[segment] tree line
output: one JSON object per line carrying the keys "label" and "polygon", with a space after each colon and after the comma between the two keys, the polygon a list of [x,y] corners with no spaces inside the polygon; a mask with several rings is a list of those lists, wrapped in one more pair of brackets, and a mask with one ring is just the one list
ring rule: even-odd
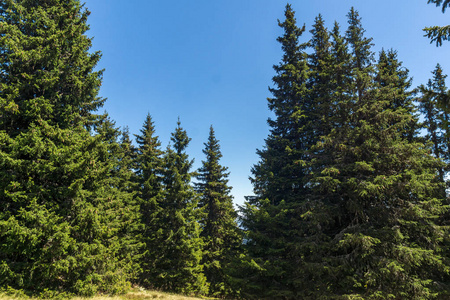
{"label": "tree line", "polygon": [[337,22],[329,31],[321,15],[316,18],[307,41],[303,36],[306,26],[298,26],[292,6],[286,5],[284,20],[278,22],[284,33],[278,39],[284,55],[275,70],[268,106],[275,116],[268,120],[270,131],[263,148],[257,151],[260,159],[251,170],[254,192],[237,211],[233,208],[228,169],[220,164],[220,146],[212,125],[203,152],[205,157],[199,170],[192,170],[192,161],[186,152],[190,139],[178,120],[167,148],[163,150],[149,113],[134,141],[127,128],[119,129],[108,115],[96,113],[106,100],[98,97],[103,71],[94,70],[102,54],[90,51],[92,40],[86,35],[89,12],[78,0],[3,0],[0,7],[0,289],[21,291],[32,295],[67,294],[90,296],[99,293],[123,293],[133,284],[172,292],[230,298],[267,299],[446,299],[450,292],[449,205],[446,176],[450,162],[450,93],[445,84],[446,75],[438,64],[428,83],[413,89],[408,72],[392,49],[374,53],[371,38],[367,38],[358,13],[353,7],[347,15],[348,26],[344,33]]}

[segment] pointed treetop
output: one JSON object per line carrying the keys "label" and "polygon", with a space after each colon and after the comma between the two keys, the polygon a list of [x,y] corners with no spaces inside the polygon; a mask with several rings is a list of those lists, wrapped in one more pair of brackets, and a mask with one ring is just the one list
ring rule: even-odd
{"label": "pointed treetop", "polygon": [[358,62],[358,67],[363,67],[369,64],[373,59],[373,55],[370,49],[372,45],[373,47],[372,40],[374,39],[364,37],[365,30],[362,26],[361,19],[358,12],[352,7],[349,13],[347,14],[349,27],[346,32],[347,39],[352,46],[355,55],[357,60],[362,59],[362,60]]}
{"label": "pointed treetop", "polygon": [[177,126],[175,130],[176,131],[171,134],[171,140],[174,144],[173,146],[174,148],[177,152],[177,154],[181,154],[187,147],[189,143],[192,139],[188,137],[186,130],[184,130],[181,126],[180,118],[178,116]]}

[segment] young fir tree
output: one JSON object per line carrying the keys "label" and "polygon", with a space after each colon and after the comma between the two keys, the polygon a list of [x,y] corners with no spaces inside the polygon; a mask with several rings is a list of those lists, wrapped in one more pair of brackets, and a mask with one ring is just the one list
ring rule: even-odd
{"label": "young fir tree", "polygon": [[105,101],[97,96],[101,81],[101,72],[93,71],[100,57],[99,53],[88,53],[92,42],[85,34],[88,29],[86,22],[89,14],[78,1],[8,1],[0,6],[0,23],[2,55],[0,59],[1,72],[0,81],[0,196],[2,204],[0,208],[0,285],[35,292],[49,289],[91,295],[99,291],[111,293],[124,291],[129,285],[128,281],[134,273],[133,251],[123,251],[134,247],[134,242],[124,224],[132,224],[136,218],[134,209],[128,201],[129,195],[121,190],[112,178],[117,165],[109,140],[102,134],[92,136],[88,130],[101,121],[94,113]]}
{"label": "young fir tree", "polygon": [[323,232],[330,237],[322,247],[326,250],[320,262],[327,271],[322,279],[328,289],[309,294],[311,298],[355,298],[368,299],[385,298],[429,299],[443,293],[442,287],[445,283],[446,266],[441,252],[442,238],[445,231],[434,222],[444,211],[439,195],[439,183],[436,179],[436,168],[440,163],[427,153],[427,148],[422,144],[408,138],[414,116],[406,108],[395,104],[400,100],[407,101],[407,73],[399,73],[400,65],[393,56],[387,65],[383,53],[376,69],[372,65],[372,53],[370,49],[370,39],[365,38],[358,14],[352,9],[349,15],[349,26],[347,38],[352,51],[352,71],[347,75],[352,77],[351,92],[353,99],[342,103],[347,113],[346,119],[322,141],[316,147],[312,181],[314,188],[313,196],[332,209],[333,214],[329,221],[333,226],[318,225],[329,229]]}
{"label": "young fir tree", "polygon": [[[440,159],[444,162],[438,170],[439,178],[440,182],[445,182],[445,186],[442,187],[441,194],[445,204],[449,207],[450,200],[448,196],[448,190],[449,184],[448,175],[450,159],[450,132],[449,127],[450,97],[450,93],[445,83],[446,76],[438,63],[433,73],[433,78],[429,80],[427,86],[422,85],[417,88],[421,93],[418,99],[419,104],[419,108],[423,115],[424,119],[423,126],[426,131],[425,139],[430,142],[430,148],[432,155],[436,158]],[[450,210],[447,210],[445,214],[439,219],[438,223],[448,227],[450,223]],[[450,237],[447,233],[446,240],[446,246],[443,250],[449,258],[450,241]]]}
{"label": "young fir tree", "polygon": [[199,182],[195,184],[196,190],[200,195],[199,207],[203,213],[200,223],[202,227],[201,237],[204,239],[203,261],[206,278],[210,285],[210,294],[217,296],[221,295],[224,296],[233,293],[227,273],[232,263],[239,253],[239,250],[242,239],[240,231],[237,225],[237,213],[233,207],[232,196],[230,195],[231,187],[228,186],[228,175],[227,168],[220,165],[219,161],[222,156],[220,149],[219,141],[216,139],[213,127],[211,126],[207,143],[203,152],[206,156],[206,160],[201,162],[203,167],[199,168],[197,178]]}
{"label": "young fir tree", "polygon": [[200,235],[200,230],[198,205],[199,197],[190,184],[192,176],[196,174],[190,171],[193,163],[189,158],[185,151],[190,141],[187,134],[178,121],[176,129],[171,138],[173,145],[167,149],[163,157],[163,196],[159,204],[160,208],[156,216],[159,228],[155,233],[152,254],[153,268],[147,270],[149,280],[155,288],[186,294],[205,294],[209,291],[201,262],[202,258],[203,241]]}
{"label": "young fir tree", "polygon": [[156,239],[156,235],[161,225],[156,215],[161,211],[160,203],[163,197],[162,192],[163,187],[162,182],[162,177],[163,163],[162,158],[163,152],[160,148],[161,144],[158,138],[155,134],[155,128],[150,114],[148,114],[141,130],[141,134],[136,136],[136,141],[138,145],[135,163],[137,186],[137,198],[140,204],[141,210],[142,222],[144,226],[143,236],[143,240],[146,245],[145,252],[141,265],[143,269],[141,276],[141,283],[146,286],[151,286],[152,282],[149,278],[149,273],[155,267],[153,265],[155,257],[159,253],[154,253],[155,249],[154,244],[161,242]]}

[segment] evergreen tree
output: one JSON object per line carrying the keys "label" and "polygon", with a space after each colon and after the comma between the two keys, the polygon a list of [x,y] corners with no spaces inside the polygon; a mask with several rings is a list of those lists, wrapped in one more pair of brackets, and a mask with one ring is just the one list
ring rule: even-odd
{"label": "evergreen tree", "polygon": [[242,239],[237,224],[237,214],[233,207],[232,198],[230,194],[231,189],[228,185],[228,175],[227,168],[220,165],[219,161],[222,156],[220,149],[219,141],[216,139],[213,127],[211,126],[207,143],[203,152],[206,156],[206,160],[202,162],[202,167],[198,170],[196,190],[200,195],[199,207],[203,213],[200,223],[202,228],[201,236],[205,243],[204,247],[203,262],[205,269],[205,274],[210,286],[210,293],[215,296],[222,295],[228,295],[233,292],[230,285],[230,281],[227,277],[227,269],[229,269],[232,262],[238,254],[239,247]]}
{"label": "evergreen tree", "polygon": [[149,273],[154,267],[154,259],[157,253],[154,253],[155,249],[155,244],[162,242],[157,240],[156,235],[161,225],[156,215],[161,211],[160,203],[163,197],[162,192],[163,187],[162,180],[163,163],[162,158],[163,152],[160,148],[161,144],[158,138],[155,134],[155,128],[150,114],[148,114],[141,130],[141,134],[136,136],[136,141],[138,145],[135,166],[137,186],[137,197],[141,208],[142,222],[145,227],[143,233],[143,240],[146,244],[145,255],[141,264],[143,271],[141,278],[141,282],[146,286],[151,286],[152,282],[149,279]]}
{"label": "evergreen tree", "polygon": [[139,205],[135,199],[136,189],[136,185],[134,175],[134,167],[135,149],[129,137],[127,127],[122,132],[116,127],[115,122],[111,120],[105,113],[95,126],[97,136],[103,140],[106,147],[106,153],[100,158],[110,167],[108,176],[103,183],[104,186],[111,189],[109,193],[114,194],[116,198],[121,200],[122,207],[120,220],[117,224],[118,230],[116,234],[118,238],[116,247],[117,253],[125,261],[129,262],[128,271],[130,275],[130,280],[135,280],[139,274],[140,268],[140,262],[142,258],[142,248],[143,246],[141,234],[143,226],[140,221],[140,216]]}
{"label": "evergreen tree", "polygon": [[[360,297],[364,299],[386,298],[429,299],[437,296],[441,287],[445,282],[445,265],[441,251],[443,231],[434,221],[444,211],[438,192],[440,188],[435,176],[435,171],[439,163],[427,153],[427,147],[409,138],[413,116],[407,107],[399,106],[397,102],[408,103],[409,98],[407,73],[399,73],[400,66],[394,55],[381,54],[377,69],[372,66],[372,53],[370,49],[370,39],[365,38],[358,14],[353,8],[348,16],[350,25],[347,31],[347,38],[352,51],[351,90],[352,102],[345,101],[341,104],[348,111],[346,119],[321,142],[317,145],[312,179],[315,199],[328,206],[329,220],[317,225],[328,237],[319,248],[325,249],[321,262],[327,291],[310,294],[311,298],[324,297]],[[314,217],[318,211],[310,210],[308,218]]]}
{"label": "evergreen tree", "polygon": [[149,280],[155,288],[186,294],[204,294],[208,292],[208,287],[201,262],[202,257],[203,241],[200,235],[199,212],[197,208],[199,197],[190,184],[191,178],[196,174],[190,171],[193,163],[189,158],[185,151],[190,141],[187,134],[178,121],[176,129],[171,138],[173,145],[167,149],[163,157],[163,197],[159,204],[160,208],[156,216],[159,228],[155,235],[152,252],[153,269],[147,270]]}
{"label": "evergreen tree", "polygon": [[386,51],[383,49],[380,53],[376,68],[376,72],[375,81],[378,86],[380,94],[385,94],[385,97],[390,98],[391,106],[386,109],[397,110],[402,109],[406,114],[411,116],[410,122],[404,129],[404,137],[411,141],[413,141],[417,136],[419,127],[418,122],[417,110],[413,102],[413,92],[410,90],[412,79],[408,77],[408,70],[401,65],[403,64],[397,60],[397,52],[393,50]]}
{"label": "evergreen tree", "polygon": [[0,128],[15,136],[29,128],[30,124],[39,118],[45,120],[52,126],[58,125],[62,129],[71,128],[81,123],[85,127],[93,124],[97,118],[93,112],[103,105],[104,99],[97,97],[102,77],[102,71],[93,71],[101,56],[100,52],[90,53],[91,41],[85,34],[88,29],[87,20],[89,13],[77,0],[67,1],[51,0],[43,3],[23,0],[5,0],[0,6],[2,45],[2,54],[0,61],[2,72],[0,79],[2,94],[0,105],[2,109],[2,117],[0,121]]}
{"label": "evergreen tree", "polygon": [[[448,129],[450,117],[450,98],[448,90],[445,83],[446,75],[444,75],[442,69],[439,64],[438,64],[433,72],[433,78],[429,80],[427,86],[421,85],[418,89],[421,93],[419,100],[419,108],[424,118],[423,125],[427,133],[425,137],[426,140],[431,142],[432,152],[435,157],[444,160],[448,166],[450,159],[450,133]],[[444,181],[444,173],[449,168],[444,166],[439,169],[439,177],[441,181]]]}
{"label": "evergreen tree", "polygon": [[[445,25],[447,26],[435,26],[427,27],[423,29],[426,33],[426,37],[430,38],[430,43],[436,42],[436,46],[441,46],[443,41],[449,40],[450,34],[450,25]],[[442,5],[442,12],[444,13],[447,7],[450,6],[450,1],[448,0],[428,0],[428,4],[433,3],[438,7]]]}
{"label": "evergreen tree", "polygon": [[[442,186],[435,173],[440,164],[416,138],[417,120],[409,91],[410,81],[407,70],[402,68],[394,51],[380,53],[380,60],[375,64],[370,38],[366,38],[358,13],[352,8],[348,16],[349,25],[345,39],[340,36],[339,27],[335,24],[330,41],[322,20],[318,17],[312,31],[313,37],[310,44],[314,49],[309,58],[309,76],[305,86],[307,90],[301,95],[305,101],[303,121],[312,120],[296,128],[301,130],[302,136],[286,135],[288,142],[273,139],[272,149],[283,149],[286,144],[293,145],[301,140],[303,147],[297,160],[305,171],[299,183],[302,193],[283,191],[280,202],[262,198],[258,191],[267,191],[259,188],[280,182],[291,183],[292,177],[287,180],[280,173],[267,173],[274,177],[254,177],[256,197],[247,202],[243,210],[243,224],[247,230],[246,248],[256,264],[246,292],[248,297],[295,299],[387,299],[428,299],[447,296],[444,291],[448,279],[443,240],[447,235],[446,229],[436,222],[446,209],[442,204]],[[272,157],[265,155],[255,171],[271,168]],[[286,170],[290,169],[290,161],[286,158],[276,167]],[[282,109],[297,111],[295,105],[291,103]],[[289,132],[288,127],[280,127],[279,132]]]}
{"label": "evergreen tree", "polygon": [[93,137],[88,130],[101,123],[102,119],[94,113],[105,101],[98,96],[102,72],[94,69],[100,57],[99,53],[88,53],[92,42],[84,33],[89,29],[86,23],[89,12],[77,1],[19,1],[7,0],[0,5],[1,58],[0,97],[0,200],[0,285],[35,292],[48,289],[90,295],[100,291],[110,293],[123,292],[129,285],[129,281],[134,275],[137,244],[127,226],[136,221],[136,210],[132,203],[130,194],[121,189],[115,177],[118,165],[115,137],[106,137],[115,130],[97,127],[100,133]]}
{"label": "evergreen tree", "polygon": [[[242,210],[242,224],[247,232],[245,247],[249,256],[246,265],[256,268],[254,274],[247,284],[243,285],[243,293],[248,296],[270,298],[296,298],[298,290],[293,287],[297,284],[298,272],[302,272],[301,267],[302,253],[298,249],[303,237],[299,221],[302,216],[298,213],[301,208],[305,194],[310,188],[307,181],[310,158],[306,152],[318,140],[317,130],[325,130],[316,117],[320,114],[317,110],[322,100],[325,104],[325,96],[315,99],[311,90],[311,74],[319,74],[319,69],[311,72],[306,51],[307,43],[300,43],[300,38],[305,29],[297,27],[294,12],[289,4],[285,11],[285,22],[279,22],[279,26],[284,29],[284,34],[276,40],[282,44],[283,56],[281,63],[273,67],[277,74],[273,79],[276,87],[269,89],[274,97],[269,99],[269,107],[275,114],[275,120],[269,119],[271,130],[264,149],[257,152],[262,160],[252,169],[255,198],[249,198]],[[325,67],[320,60],[327,55],[328,48],[315,57],[318,65]],[[329,46],[328,40],[324,40],[323,45]],[[316,93],[321,93],[319,88]]]}
{"label": "evergreen tree", "polygon": [[274,98],[268,98],[269,106],[277,118],[268,120],[271,130],[264,149],[256,151],[261,158],[260,162],[252,168],[254,189],[259,199],[268,198],[272,204],[276,205],[288,197],[301,193],[303,186],[302,179],[307,172],[301,162],[304,158],[304,150],[307,146],[311,137],[304,135],[305,127],[309,124],[308,111],[310,107],[307,96],[309,69],[307,63],[307,55],[305,51],[307,43],[300,44],[299,40],[305,29],[297,27],[294,12],[288,3],[285,12],[285,22],[279,22],[279,26],[284,29],[284,34],[277,39],[283,49],[283,58],[279,65],[273,67],[277,74],[273,79],[275,87],[269,89]]}
{"label": "evergreen tree", "polygon": [[118,176],[122,181],[121,185],[123,189],[132,193],[136,194],[137,181],[135,173],[136,168],[137,148],[133,145],[130,136],[129,129],[127,126],[121,131],[120,142],[119,140],[122,155],[119,159],[119,173],[124,172],[123,176]]}
{"label": "evergreen tree", "polygon": [[309,45],[313,51],[309,57],[309,66],[311,71],[309,80],[310,94],[310,98],[313,99],[314,107],[309,114],[310,128],[315,128],[314,138],[309,145],[317,141],[318,137],[325,135],[330,131],[332,125],[330,121],[333,117],[333,104],[330,100],[333,94],[330,85],[335,74],[333,68],[334,67],[330,37],[330,35],[325,25],[324,20],[320,14],[316,18],[311,31],[312,36]]}

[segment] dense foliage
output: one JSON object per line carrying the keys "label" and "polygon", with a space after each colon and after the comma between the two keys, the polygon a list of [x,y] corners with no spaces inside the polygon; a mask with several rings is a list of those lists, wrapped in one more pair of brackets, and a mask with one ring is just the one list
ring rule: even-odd
{"label": "dense foliage", "polygon": [[[105,101],[97,96],[101,81],[102,72],[94,69],[100,57],[100,53],[90,53],[91,40],[83,34],[89,29],[86,23],[89,13],[76,1],[54,1],[2,1],[0,7],[1,22],[0,91],[0,198],[0,285],[37,292],[47,289],[61,290],[87,295],[103,292],[120,292],[125,290],[134,276],[139,243],[133,233],[138,215],[130,193],[124,189],[121,180],[128,175],[124,172],[117,172],[122,154],[117,138],[117,132],[106,119],[94,113]],[[98,130],[96,136],[91,133],[92,129]]]}
{"label": "dense foliage", "polygon": [[220,149],[219,141],[216,139],[213,127],[211,125],[208,139],[203,152],[206,156],[206,160],[202,162],[202,166],[198,171],[197,179],[199,182],[195,184],[197,193],[200,193],[199,207],[201,214],[199,221],[202,227],[201,235],[204,241],[203,256],[204,272],[210,285],[210,294],[217,296],[222,296],[234,294],[232,285],[229,278],[229,272],[235,257],[239,254],[239,250],[241,242],[241,234],[237,224],[237,213],[233,208],[232,197],[230,194],[231,187],[228,186],[228,177],[227,168],[220,165],[219,161],[222,156]]}
{"label": "dense foliage", "polygon": [[[91,39],[86,36],[88,12],[78,0],[2,0],[0,7],[0,289],[35,295],[123,293],[133,284],[180,293],[233,298],[266,299],[448,299],[450,295],[450,256],[448,178],[450,159],[450,94],[442,68],[438,64],[428,83],[412,90],[409,74],[394,50],[382,50],[378,55],[372,51],[372,39],[367,37],[358,13],[353,7],[348,14],[348,26],[344,33],[336,22],[329,31],[322,16],[317,16],[310,30],[311,39],[304,39],[305,26],[298,26],[292,6],[286,5],[285,20],[277,22],[284,32],[278,39],[283,53],[280,63],[274,66],[275,75],[268,104],[274,117],[268,120],[270,131],[263,148],[256,151],[260,159],[251,170],[255,196],[249,196],[238,214],[233,205],[228,169],[221,164],[222,153],[212,125],[203,151],[205,158],[197,172],[192,171],[193,162],[186,151],[191,140],[179,121],[167,148],[163,151],[152,118],[148,113],[134,146],[127,128],[120,130],[107,114],[97,114],[106,99],[98,97],[103,71],[95,71],[101,53],[90,51]],[[436,27],[427,33],[439,45],[449,34]],[[429,0],[445,11],[450,1]]]}
{"label": "dense foliage", "polygon": [[[312,48],[309,54],[299,40],[304,29],[297,28],[292,8],[288,5],[286,9],[286,20],[280,24],[285,34],[277,40],[282,44],[283,56],[281,64],[274,67],[277,74],[274,78],[273,99],[269,99],[269,108],[274,111],[277,120],[269,120],[271,131],[264,149],[258,152],[262,160],[253,169],[256,197],[247,202],[243,210],[243,224],[247,232],[246,246],[249,256],[261,267],[247,293],[257,298],[322,299],[344,298],[379,299],[429,299],[443,296],[448,288],[448,258],[445,251],[445,240],[448,236],[448,229],[440,222],[446,210],[443,178],[445,169],[438,155],[431,155],[429,147],[421,142],[417,134],[418,125],[407,71],[397,59],[397,54],[392,50],[381,52],[377,62],[371,49],[371,39],[366,37],[357,12],[352,8],[348,15],[348,27],[343,38],[336,23],[332,32],[328,32],[321,17],[316,18],[308,45]],[[438,124],[445,124],[446,115],[440,111]],[[437,93],[442,95],[445,90],[442,86]]]}

